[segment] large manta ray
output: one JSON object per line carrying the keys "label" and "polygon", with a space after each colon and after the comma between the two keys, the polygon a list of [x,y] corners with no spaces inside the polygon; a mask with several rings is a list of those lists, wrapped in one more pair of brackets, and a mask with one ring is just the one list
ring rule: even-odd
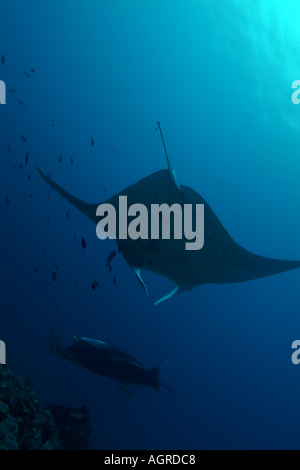
{"label": "large manta ray", "polygon": [[[165,239],[116,239],[119,249],[129,266],[133,269],[142,288],[147,292],[147,288],[140,275],[142,269],[150,271],[168,278],[176,284],[176,288],[168,295],[157,301],[155,305],[184,291],[190,291],[198,285],[209,283],[222,284],[243,282],[261,278],[292,270],[300,267],[300,261],[293,261],[273,259],[256,255],[243,248],[234,241],[206,201],[195,190],[183,185],[178,187],[175,173],[170,163],[161,129],[158,123],[166,154],[168,165],[168,170],[160,170],[130,186],[104,202],[114,206],[116,210],[116,220],[118,226],[119,214],[119,196],[126,196],[129,204],[142,204],[146,206],[150,215],[151,209],[151,204],[166,204],[170,206],[177,203],[181,205],[182,209],[184,204],[192,204],[194,219],[196,204],[204,204],[205,239],[203,248],[199,250],[185,250],[186,239]],[[96,210],[101,203],[92,204],[86,203],[76,198],[54,182],[37,168],[43,179],[62,196],[89,218],[96,224],[104,217],[96,216]],[[150,234],[151,219],[149,215],[148,225]]]}

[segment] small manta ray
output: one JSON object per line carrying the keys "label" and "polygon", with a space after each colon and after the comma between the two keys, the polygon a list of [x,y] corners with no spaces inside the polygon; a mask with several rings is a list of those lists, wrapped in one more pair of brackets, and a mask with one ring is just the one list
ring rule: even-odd
{"label": "small manta ray", "polygon": [[[167,160],[168,169],[158,171],[130,186],[104,202],[115,207],[117,225],[119,220],[119,196],[127,196],[129,205],[142,204],[148,209],[148,214],[151,214],[151,204],[166,204],[170,207],[174,204],[179,204],[184,210],[184,204],[192,204],[192,216],[195,221],[197,204],[204,204],[205,235],[203,248],[198,250],[186,250],[185,239],[171,239],[150,239],[116,239],[119,250],[123,255],[127,263],[133,270],[142,288],[148,294],[147,288],[139,273],[143,269],[165,277],[176,284],[176,288],[168,295],[157,301],[155,305],[185,291],[190,291],[196,287],[207,283],[224,284],[244,282],[254,280],[296,269],[300,267],[300,261],[290,261],[267,258],[251,253],[235,242],[206,201],[193,189],[183,185],[178,187],[175,171],[171,166],[161,128],[158,122]],[[55,183],[37,168],[43,179],[62,196],[89,218],[97,225],[103,217],[96,216],[97,207],[102,203],[88,204],[78,199],[66,191]],[[170,232],[174,233],[174,220],[170,228]],[[151,221],[149,221],[148,233],[151,233]]]}
{"label": "small manta ray", "polygon": [[147,386],[153,388],[158,392],[161,385],[176,395],[178,394],[172,390],[161,382],[158,377],[159,371],[166,363],[161,366],[149,370],[137,361],[131,356],[121,351],[111,344],[97,339],[77,336],[73,338],[74,344],[64,349],[61,345],[58,338],[57,325],[52,330],[49,343],[50,352],[54,355],[79,365],[88,370],[97,374],[114,380],[124,386]]}

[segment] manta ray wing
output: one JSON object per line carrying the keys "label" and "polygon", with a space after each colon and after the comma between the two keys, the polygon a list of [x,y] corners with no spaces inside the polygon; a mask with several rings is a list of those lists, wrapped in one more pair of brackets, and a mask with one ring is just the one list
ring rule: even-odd
{"label": "manta ray wing", "polygon": [[204,204],[205,242],[203,248],[197,251],[188,252],[187,266],[191,277],[199,277],[203,283],[215,283],[220,284],[244,282],[269,276],[296,269],[300,267],[300,261],[294,261],[274,259],[263,257],[249,252],[234,241],[211,208],[207,203],[197,192],[190,188],[185,186],[180,187],[184,203],[188,203],[193,205],[193,211],[196,204]]}

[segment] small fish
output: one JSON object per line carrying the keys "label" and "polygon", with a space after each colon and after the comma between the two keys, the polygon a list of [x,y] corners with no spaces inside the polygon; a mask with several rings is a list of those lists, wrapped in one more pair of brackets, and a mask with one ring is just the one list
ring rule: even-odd
{"label": "small fish", "polygon": [[32,192],[29,196],[32,198],[33,196]]}
{"label": "small fish", "polygon": [[36,272],[40,270],[41,268],[41,266],[37,268],[36,267],[35,272]]}
{"label": "small fish", "polygon": [[50,286],[49,281],[47,281],[47,286]]}
{"label": "small fish", "polygon": [[53,271],[52,274],[52,280],[55,281],[56,281],[57,277],[57,275],[55,271]]}
{"label": "small fish", "polygon": [[11,152],[12,150],[11,146],[9,144],[8,146],[8,152]]}
{"label": "small fish", "polygon": [[93,148],[94,144],[94,140],[92,136],[91,141],[91,145]]}
{"label": "small fish", "polygon": [[55,304],[55,308],[58,308],[60,306],[56,305]]}
{"label": "small fish", "polygon": [[24,102],[23,102],[19,100],[18,99],[18,103],[19,103],[24,106],[25,106]]}
{"label": "small fish", "polygon": [[26,139],[24,135],[20,134],[21,136],[22,141],[26,143]]}
{"label": "small fish", "polygon": [[82,236],[82,249],[84,250],[86,247],[86,243],[84,238]]}
{"label": "small fish", "polygon": [[104,186],[103,191],[106,191],[106,187],[105,188]]}
{"label": "small fish", "polygon": [[58,270],[58,267],[56,263],[53,265],[55,266],[55,270]]}
{"label": "small fish", "polygon": [[71,156],[71,165],[73,165],[74,164],[73,159]]}
{"label": "small fish", "polygon": [[114,275],[113,280],[113,284],[117,283],[116,282],[116,277]]}
{"label": "small fish", "polygon": [[3,54],[1,57],[1,62],[4,66],[5,62],[5,58]]}
{"label": "small fish", "polygon": [[32,78],[31,77],[26,71],[25,74],[28,78]]}
{"label": "small fish", "polygon": [[83,313],[82,309],[79,309],[80,312]]}
{"label": "small fish", "polygon": [[21,164],[19,164],[19,168],[23,170],[24,170],[24,166]]}
{"label": "small fish", "polygon": [[12,169],[16,169],[16,166],[14,165],[12,165]]}
{"label": "small fish", "polygon": [[29,182],[31,179],[31,175],[29,173],[27,178]]}
{"label": "small fish", "polygon": [[66,212],[66,216],[69,221],[69,216],[68,212]]}
{"label": "small fish", "polygon": [[155,128],[154,131],[157,131],[158,129],[159,128]]}
{"label": "small fish", "polygon": [[93,291],[95,291],[96,287],[95,283],[93,282],[91,285]]}
{"label": "small fish", "polygon": [[51,123],[52,127],[55,127],[55,121],[52,121]]}
{"label": "small fish", "polygon": [[117,386],[117,388],[120,392],[125,394],[126,395],[134,401],[137,399],[133,396],[132,392],[125,388],[126,387],[121,386]]}
{"label": "small fish", "polygon": [[117,149],[116,148],[112,148],[111,151],[113,151],[117,152]]}
{"label": "small fish", "polygon": [[25,160],[25,164],[29,163],[28,162],[29,157],[28,153],[26,153]]}
{"label": "small fish", "polygon": [[8,197],[6,197],[6,203],[9,204],[10,204],[10,201]]}
{"label": "small fish", "polygon": [[50,222],[50,220],[48,216],[47,217],[47,221]]}
{"label": "small fish", "polygon": [[109,266],[110,263],[115,256],[117,252],[118,251],[112,251],[109,255],[107,259],[107,262],[106,266]]}
{"label": "small fish", "polygon": [[10,89],[7,91],[14,93],[16,93],[16,90],[12,89]]}
{"label": "small fish", "polygon": [[31,71],[32,73],[36,73],[36,70],[32,68]]}
{"label": "small fish", "polygon": [[58,161],[59,165],[62,161],[62,155],[60,155]]}
{"label": "small fish", "polygon": [[45,251],[43,247],[42,249],[42,253],[45,254]]}

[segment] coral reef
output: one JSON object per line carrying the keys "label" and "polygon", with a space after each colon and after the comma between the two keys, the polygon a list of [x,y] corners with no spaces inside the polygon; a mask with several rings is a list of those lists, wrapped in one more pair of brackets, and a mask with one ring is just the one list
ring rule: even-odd
{"label": "coral reef", "polygon": [[88,447],[89,436],[91,432],[91,428],[89,424],[90,413],[87,407],[83,406],[79,409],[61,406],[52,405],[46,408],[51,414],[58,428],[61,445],[64,449],[71,450],[84,450]]}
{"label": "coral reef", "polygon": [[31,390],[29,379],[14,376],[9,370],[6,365],[0,365],[0,450],[61,450],[78,449],[83,450],[87,448],[89,436],[91,432],[91,428],[89,424],[89,410],[84,406],[79,409],[52,405],[47,408],[42,408],[41,403],[36,393]]}

